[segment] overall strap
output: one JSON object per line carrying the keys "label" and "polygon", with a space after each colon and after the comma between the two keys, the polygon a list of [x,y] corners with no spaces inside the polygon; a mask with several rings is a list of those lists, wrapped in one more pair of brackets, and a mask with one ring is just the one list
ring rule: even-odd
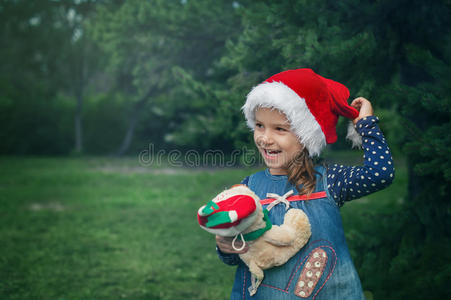
{"label": "overall strap", "polygon": [[325,167],[321,165],[317,165],[314,169],[315,170],[316,182],[315,192],[322,192],[326,190],[327,188],[327,183],[325,179],[327,178],[326,173],[326,169]]}

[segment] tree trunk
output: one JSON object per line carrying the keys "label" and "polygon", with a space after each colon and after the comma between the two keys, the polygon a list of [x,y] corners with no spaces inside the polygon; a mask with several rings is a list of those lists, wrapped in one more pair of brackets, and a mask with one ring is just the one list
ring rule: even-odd
{"label": "tree trunk", "polygon": [[121,145],[114,155],[121,156],[125,154],[128,150],[132,142],[136,125],[139,118],[140,113],[143,107],[151,97],[155,90],[154,88],[151,88],[134,106],[130,114],[129,119],[129,123],[128,128]]}
{"label": "tree trunk", "polygon": [[136,105],[130,115],[130,116],[128,128],[122,143],[120,147],[116,153],[117,156],[121,156],[125,154],[128,150],[131,144],[133,138],[134,132],[136,126],[137,120],[139,113],[138,109],[136,109]]}
{"label": "tree trunk", "polygon": [[75,148],[74,150],[76,154],[81,154],[83,151],[83,103],[85,84],[87,83],[88,73],[88,68],[86,60],[87,44],[83,42],[79,51],[76,55],[74,61],[79,63],[75,70],[75,75],[73,87],[75,88],[74,93],[75,94],[77,103],[75,115]]}
{"label": "tree trunk", "polygon": [[77,104],[75,116],[75,151],[77,154],[81,154],[83,150],[83,137],[82,116],[82,111],[83,97],[81,91],[77,96]]}

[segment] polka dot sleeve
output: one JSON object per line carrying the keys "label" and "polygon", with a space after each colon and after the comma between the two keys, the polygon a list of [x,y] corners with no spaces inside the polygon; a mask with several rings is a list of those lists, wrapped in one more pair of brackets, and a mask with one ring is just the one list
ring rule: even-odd
{"label": "polka dot sleeve", "polygon": [[394,169],[392,157],[383,135],[377,123],[379,121],[377,117],[371,116],[359,120],[356,125],[357,132],[362,136],[362,147],[364,151],[364,166],[346,166],[335,164],[328,167],[327,174],[327,186],[330,194],[340,207],[346,201],[353,200],[380,190],[390,185],[394,178]]}

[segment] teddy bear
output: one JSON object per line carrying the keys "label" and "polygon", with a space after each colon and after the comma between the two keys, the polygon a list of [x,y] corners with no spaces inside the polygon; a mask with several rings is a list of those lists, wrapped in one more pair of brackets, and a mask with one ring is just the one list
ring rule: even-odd
{"label": "teddy bear", "polygon": [[[289,209],[288,201],[277,195],[270,195],[279,198],[264,210],[257,195],[245,185],[239,184],[225,190],[219,194],[207,204],[198,209],[198,221],[201,228],[213,234],[225,237],[234,237],[232,245],[235,250],[244,249],[246,242],[249,246],[247,252],[239,255],[241,259],[248,267],[251,274],[251,284],[249,291],[251,296],[255,294],[264,277],[264,270],[284,264],[302,248],[308,241],[311,235],[310,223],[306,214],[300,209],[291,208],[286,212],[283,223],[279,226],[271,224],[268,215],[268,209],[283,201]],[[242,246],[237,249],[236,244],[237,239],[243,240]]]}

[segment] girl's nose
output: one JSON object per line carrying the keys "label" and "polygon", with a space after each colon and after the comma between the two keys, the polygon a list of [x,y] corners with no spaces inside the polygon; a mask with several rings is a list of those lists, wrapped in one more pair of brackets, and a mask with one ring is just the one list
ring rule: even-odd
{"label": "girl's nose", "polygon": [[256,144],[261,147],[266,147],[272,145],[274,142],[272,138],[269,135],[265,134],[260,134],[256,139]]}

